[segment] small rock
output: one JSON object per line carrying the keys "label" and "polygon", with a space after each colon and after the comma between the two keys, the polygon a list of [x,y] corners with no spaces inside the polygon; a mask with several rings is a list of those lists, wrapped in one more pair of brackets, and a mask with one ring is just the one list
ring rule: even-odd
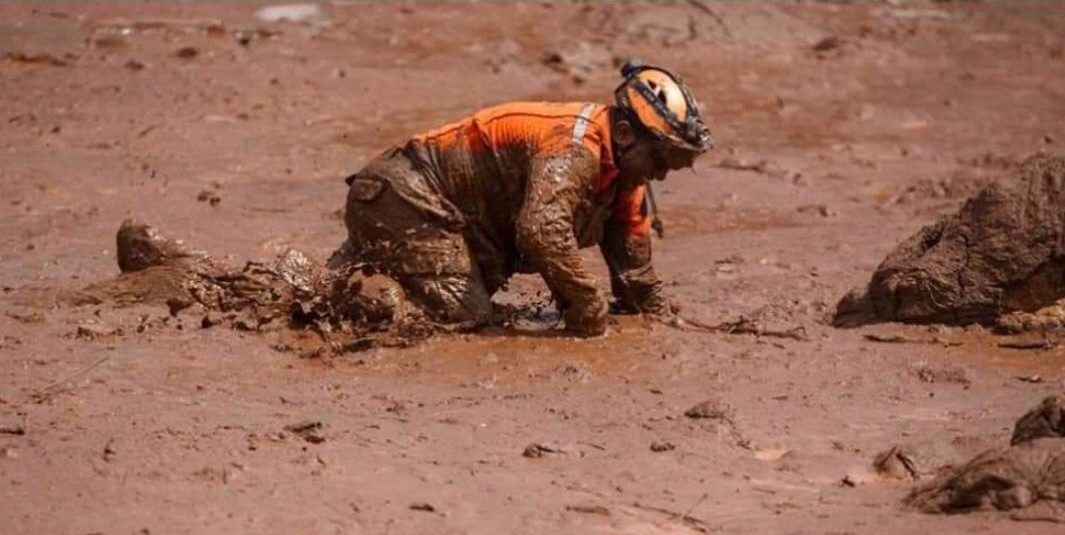
{"label": "small rock", "polygon": [[411,510],[427,512],[435,512],[436,508],[432,505],[426,502],[415,502],[410,505],[409,508]]}
{"label": "small rock", "polygon": [[113,447],[114,440],[110,438],[105,445],[102,453],[102,457],[104,461],[109,462],[113,461],[117,455],[116,451]]}
{"label": "small rock", "polygon": [[77,327],[75,338],[89,340],[94,340],[98,338],[114,335],[117,333],[117,329],[106,325],[94,323],[83,323]]}
{"label": "small rock", "polygon": [[708,399],[697,404],[685,411],[684,415],[693,419],[714,419],[727,421],[731,420],[731,414],[732,410],[730,406],[716,399]]}
{"label": "small rock", "polygon": [[284,430],[299,436],[308,442],[314,444],[318,444],[325,441],[325,437],[321,434],[324,428],[324,424],[320,421],[307,420],[285,426]]}
{"label": "small rock", "polygon": [[1015,445],[1021,443],[1044,437],[1065,438],[1065,395],[1052,395],[1047,397],[1037,406],[1024,415],[1016,422],[1011,440],[1011,444]]}
{"label": "small rock", "polygon": [[565,450],[558,446],[552,444],[534,443],[530,443],[524,450],[522,454],[524,457],[531,458],[541,458],[548,454],[566,454]]}
{"label": "small rock", "polygon": [[200,192],[197,196],[197,200],[201,202],[208,202],[210,206],[217,206],[221,201],[221,197],[217,192],[209,190],[205,190]]}
{"label": "small rock", "polygon": [[812,49],[817,52],[825,52],[837,49],[841,46],[842,42],[838,36],[829,36],[820,40],[813,45]]}
{"label": "small rock", "polygon": [[168,308],[170,316],[176,317],[181,311],[188,308],[194,304],[192,300],[184,297],[171,297],[166,300],[166,304]]}
{"label": "small rock", "polygon": [[199,51],[196,47],[190,46],[185,46],[175,51],[174,56],[181,59],[193,59],[199,55]]}
{"label": "small rock", "polygon": [[823,204],[812,204],[810,205],[804,205],[797,208],[797,212],[804,214],[811,214],[826,218],[836,217],[838,213],[827,206]]}
{"label": "small rock", "polygon": [[653,452],[664,452],[673,450],[677,447],[673,443],[666,441],[655,441],[650,444],[650,450]]}
{"label": "small rock", "polygon": [[203,317],[201,321],[201,328],[206,329],[221,324],[224,318],[218,313],[213,311],[208,311]]}

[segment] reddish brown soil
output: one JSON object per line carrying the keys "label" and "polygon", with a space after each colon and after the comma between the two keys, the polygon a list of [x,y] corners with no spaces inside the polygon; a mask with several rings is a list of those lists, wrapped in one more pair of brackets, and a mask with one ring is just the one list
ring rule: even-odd
{"label": "reddish brown soil", "polygon": [[[1021,157],[1065,142],[1065,6],[1057,4],[712,4],[712,14],[685,3],[662,5],[390,4],[325,6],[328,24],[262,23],[248,4],[5,4],[0,7],[0,287],[0,532],[21,534],[318,533],[1060,533],[1061,525],[1014,522],[996,513],[933,517],[900,508],[911,484],[877,479],[869,468],[876,453],[896,443],[925,442],[952,463],[1007,440],[1016,417],[1064,385],[1065,349],[1039,351],[998,348],[1001,339],[981,331],[883,325],[839,331],[826,324],[832,303],[868,276],[888,250]],[[673,67],[690,82],[712,120],[718,148],[691,172],[678,173],[657,189],[668,235],[656,243],[656,261],[687,314],[711,323],[752,316],[777,329],[805,326],[810,341],[682,332],[624,317],[605,338],[589,340],[499,330],[479,335],[441,336],[413,349],[382,349],[330,359],[300,358],[302,337],[199,328],[199,318],[168,319],[163,308],[55,305],[66,292],[115,275],[114,232],[126,216],[145,220],[214,254],[265,260],[294,245],[322,260],[343,238],[344,177],[390,143],[488,104],[515,99],[608,99],[617,79],[609,57],[636,55]],[[686,418],[686,409],[711,397],[730,410],[725,418]],[[942,340],[957,344],[873,343],[866,334]],[[302,434],[284,429],[307,419],[324,425]],[[560,451],[524,457],[531,442]],[[537,281],[523,277],[516,289],[535,293]],[[558,69],[540,60],[561,51]]]}

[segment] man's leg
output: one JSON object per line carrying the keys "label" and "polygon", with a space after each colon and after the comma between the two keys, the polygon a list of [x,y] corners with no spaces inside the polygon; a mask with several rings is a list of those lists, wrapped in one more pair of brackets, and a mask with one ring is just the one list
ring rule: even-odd
{"label": "man's leg", "polygon": [[492,308],[489,293],[467,242],[461,233],[446,229],[444,225],[396,191],[395,182],[399,181],[405,190],[422,188],[424,179],[400,153],[386,153],[350,179],[345,219],[349,234],[346,255],[353,261],[369,262],[397,280],[404,288],[410,300],[420,307],[433,319],[441,322],[480,325],[490,321]]}
{"label": "man's leg", "polygon": [[480,325],[491,322],[492,307],[490,296],[477,265],[474,261],[463,236],[451,233],[408,242],[401,254],[396,257],[393,272],[412,300],[420,305],[432,317],[441,322]]}

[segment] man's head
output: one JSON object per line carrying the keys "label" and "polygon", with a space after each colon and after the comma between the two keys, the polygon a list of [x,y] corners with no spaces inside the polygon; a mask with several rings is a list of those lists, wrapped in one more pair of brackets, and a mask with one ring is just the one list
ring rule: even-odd
{"label": "man's head", "polygon": [[709,129],[703,124],[697,104],[687,88],[679,78],[664,69],[644,65],[638,62],[628,62],[621,69],[624,80],[615,91],[616,111],[613,123],[613,138],[617,150],[616,162],[623,175],[630,178],[663,179],[668,171],[691,166],[697,156],[713,147]]}

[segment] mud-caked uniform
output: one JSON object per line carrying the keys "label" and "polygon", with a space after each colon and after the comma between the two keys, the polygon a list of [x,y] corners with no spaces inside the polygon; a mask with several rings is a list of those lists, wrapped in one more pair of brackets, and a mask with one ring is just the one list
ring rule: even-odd
{"label": "mud-caked uniform", "polygon": [[422,305],[430,315],[447,322],[485,322],[491,315],[490,296],[515,273],[539,272],[550,288],[570,329],[592,333],[601,332],[605,326],[606,299],[586,269],[577,249],[599,244],[610,270],[612,290],[620,306],[635,311],[656,311],[663,307],[661,284],[651,265],[650,217],[643,182],[624,183],[612,156],[610,106],[580,103],[527,103],[508,104],[486,109],[466,119],[413,137],[405,145],[385,151],[346,181],[350,184],[345,219],[349,234],[347,257],[379,266],[401,282],[411,298]]}

